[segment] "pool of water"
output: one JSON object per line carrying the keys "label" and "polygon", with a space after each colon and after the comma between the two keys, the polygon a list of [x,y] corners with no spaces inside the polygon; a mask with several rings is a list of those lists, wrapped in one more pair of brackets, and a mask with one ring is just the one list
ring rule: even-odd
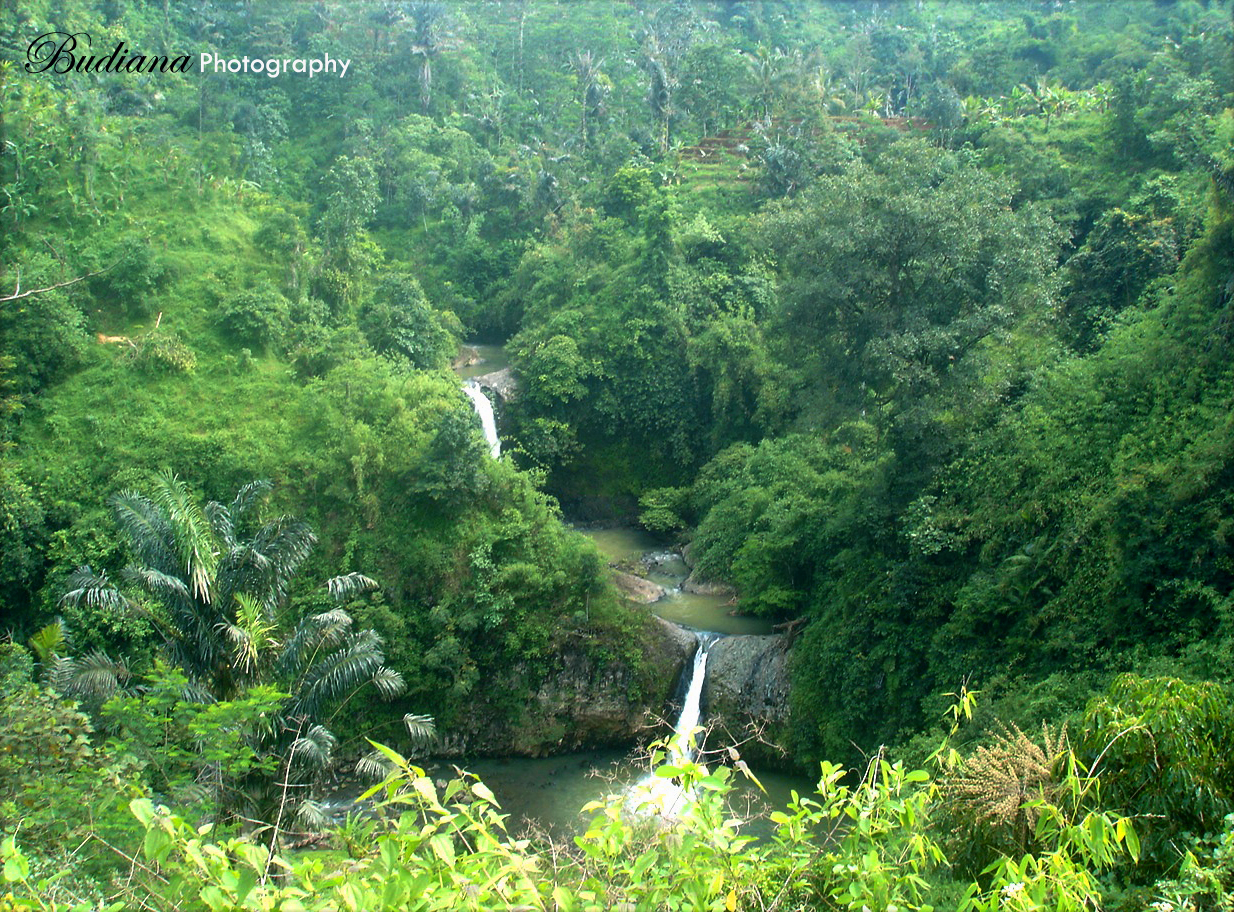
{"label": "pool of water", "polygon": [[662,618],[692,629],[715,632],[727,635],[762,635],[774,633],[771,620],[738,614],[735,600],[726,595],[707,595],[683,592],[680,587],[689,574],[689,569],[679,554],[667,550],[663,542],[646,531],[633,528],[609,528],[605,529],[581,529],[609,560],[664,587],[668,595],[649,606],[651,611]]}
{"label": "pool of water", "polygon": [[[479,776],[494,793],[515,832],[531,827],[545,830],[557,838],[569,838],[584,832],[591,818],[580,811],[589,801],[624,795],[648,773],[647,759],[616,751],[596,751],[546,758],[481,759],[458,764],[462,768]],[[793,789],[800,794],[812,793],[815,785],[808,777],[755,770],[755,774],[766,790],[766,794],[735,770],[730,781],[736,786],[727,798],[731,815],[744,822],[743,831],[760,838],[768,837],[775,829],[767,818],[770,811],[787,807]],[[450,775],[449,769],[432,774],[437,778]]]}
{"label": "pool of water", "polygon": [[464,346],[476,350],[479,355],[480,359],[477,363],[456,369],[457,376],[464,380],[500,370],[510,365],[510,358],[504,346],[466,342]]}

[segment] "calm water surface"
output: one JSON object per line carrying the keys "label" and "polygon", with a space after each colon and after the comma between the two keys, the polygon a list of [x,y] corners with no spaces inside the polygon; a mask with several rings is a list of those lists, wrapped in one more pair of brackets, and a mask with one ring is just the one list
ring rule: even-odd
{"label": "calm water surface", "polygon": [[500,370],[510,365],[510,359],[504,346],[476,343],[464,343],[465,347],[475,349],[481,358],[477,363],[456,369],[456,374],[464,380]]}

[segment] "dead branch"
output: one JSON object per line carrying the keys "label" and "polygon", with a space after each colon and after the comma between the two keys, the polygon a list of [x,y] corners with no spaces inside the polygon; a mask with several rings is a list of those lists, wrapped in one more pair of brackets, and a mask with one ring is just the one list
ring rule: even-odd
{"label": "dead branch", "polygon": [[0,303],[23,299],[35,295],[76,284],[89,278],[105,273],[115,266],[119,261],[106,267],[77,277],[73,279],[53,284],[45,287],[28,290],[24,292],[20,291],[20,271],[16,281],[14,293],[6,296],[0,296]]}

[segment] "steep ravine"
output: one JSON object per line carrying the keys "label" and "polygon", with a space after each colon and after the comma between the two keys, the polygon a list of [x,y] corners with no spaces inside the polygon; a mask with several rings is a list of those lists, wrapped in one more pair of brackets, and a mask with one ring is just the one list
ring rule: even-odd
{"label": "steep ravine", "polygon": [[[620,530],[608,530],[604,537],[592,533],[599,547],[610,554],[613,583],[629,602],[647,606],[652,618],[643,634],[640,667],[594,657],[595,653],[581,647],[563,647],[549,673],[535,679],[527,667],[514,666],[487,687],[465,716],[450,724],[438,751],[446,756],[503,755],[538,757],[586,749],[631,745],[652,731],[668,705],[684,668],[699,647],[695,629],[716,635],[702,689],[702,710],[725,743],[743,742],[743,752],[748,758],[783,766],[785,753],[777,746],[788,727],[788,641],[780,636],[740,634],[765,632],[766,624],[735,615],[736,594],[725,585],[696,580],[683,556],[659,550],[631,529],[628,541],[618,542]],[[477,413],[494,458],[501,452],[492,406],[505,400],[517,386],[509,368],[483,376],[479,373],[489,357],[504,360],[504,353],[494,347],[482,355],[474,348],[458,364],[471,374],[463,386]],[[509,694],[530,694],[523,704],[511,709]],[[483,382],[501,375],[504,384]]]}

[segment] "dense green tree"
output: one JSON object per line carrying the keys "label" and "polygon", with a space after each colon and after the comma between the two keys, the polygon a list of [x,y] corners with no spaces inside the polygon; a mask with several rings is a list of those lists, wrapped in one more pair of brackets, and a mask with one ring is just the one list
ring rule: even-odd
{"label": "dense green tree", "polygon": [[972,160],[913,141],[898,142],[871,164],[853,162],[841,175],[820,177],[796,203],[773,206],[759,223],[760,237],[784,271],[781,301],[774,323],[778,333],[792,339],[805,376],[810,377],[824,426],[861,411],[905,419],[931,400],[937,409],[948,397],[965,394],[972,375],[968,368],[982,353],[983,343],[1029,315],[1048,313],[1055,293],[1054,265],[1061,234],[1045,215],[1030,208],[1011,209],[1012,187],[983,173]]}
{"label": "dense green tree", "polygon": [[382,354],[388,353],[406,358],[412,367],[424,369],[442,367],[457,347],[457,341],[445,324],[445,318],[432,308],[417,280],[410,275],[387,275],[380,280],[370,301],[363,306],[358,316],[359,327],[375,351]]}
{"label": "dense green tree", "polygon": [[1227,814],[1234,800],[1234,770],[1230,770],[1230,759],[1234,754],[1234,725],[1227,690],[1214,683],[1194,684],[1171,678],[1147,678],[1131,674],[1120,675],[1103,694],[1091,700],[1085,712],[1082,750],[1091,758],[1103,781],[1103,800],[1145,820],[1141,830],[1146,859],[1159,869],[1172,869],[1183,859],[1186,840],[1217,831],[1219,819]]}
{"label": "dense green tree", "polygon": [[260,349],[281,343],[288,328],[289,315],[286,299],[274,289],[266,287],[244,291],[232,296],[224,303],[219,312],[218,323],[225,334],[238,343]]}

